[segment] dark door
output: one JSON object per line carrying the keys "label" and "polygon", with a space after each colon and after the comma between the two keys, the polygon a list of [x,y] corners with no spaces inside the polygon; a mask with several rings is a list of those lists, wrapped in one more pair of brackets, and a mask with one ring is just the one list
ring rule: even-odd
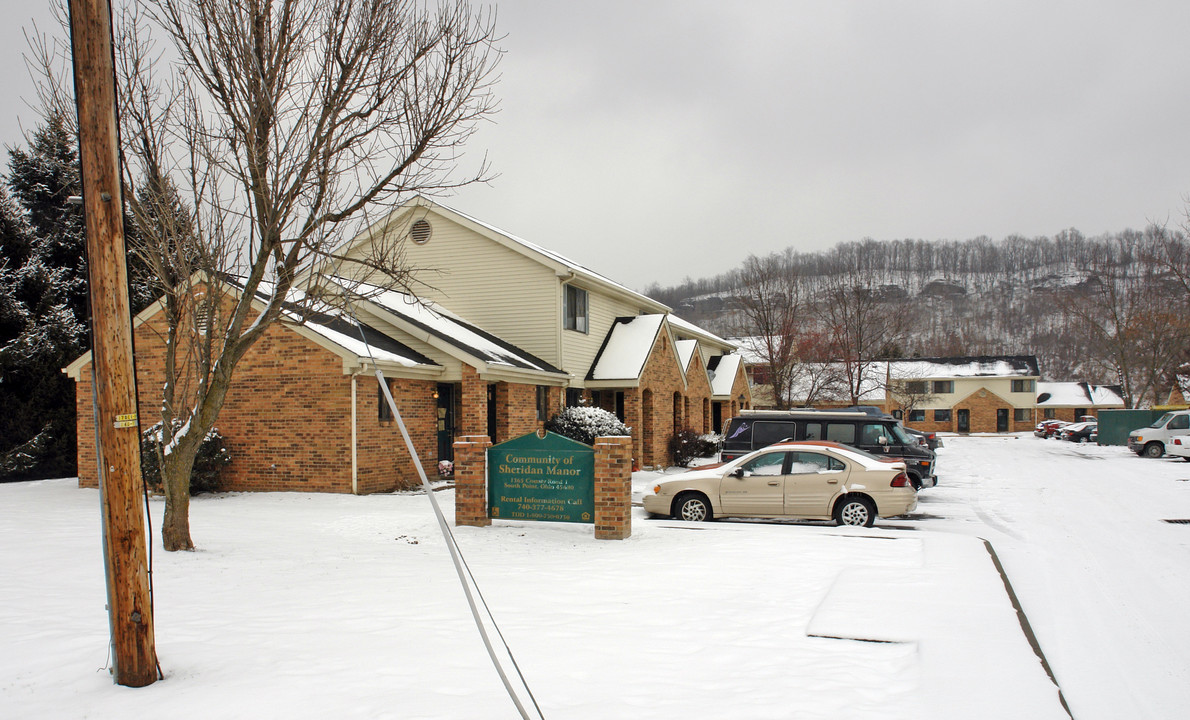
{"label": "dark door", "polygon": [[[496,437],[497,415],[495,384],[488,383],[486,387],[487,397],[487,434],[490,440],[494,445],[498,442]],[[500,440],[506,440],[509,438],[504,438]]]}
{"label": "dark door", "polygon": [[623,391],[617,391],[615,394],[615,416],[622,422],[624,422],[625,416],[625,399]]}
{"label": "dark door", "polygon": [[448,460],[453,461],[454,398],[453,385],[440,382],[437,386],[437,434],[438,456],[439,460]]}
{"label": "dark door", "polygon": [[719,433],[723,432],[722,421],[722,406],[720,402],[712,402],[712,432]]}
{"label": "dark door", "polygon": [[1008,431],[1009,428],[1008,417],[1009,410],[1005,408],[997,409],[997,432],[1003,433]]}
{"label": "dark door", "polygon": [[967,409],[959,409],[957,412],[957,431],[961,433],[970,433],[969,415],[970,411]]}

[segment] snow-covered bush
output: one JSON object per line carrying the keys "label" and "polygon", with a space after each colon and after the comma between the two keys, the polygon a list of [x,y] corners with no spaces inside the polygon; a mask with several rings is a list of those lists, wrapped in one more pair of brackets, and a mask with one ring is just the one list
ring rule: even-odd
{"label": "snow-covered bush", "polygon": [[620,421],[614,413],[595,407],[572,407],[565,408],[546,422],[545,426],[546,430],[592,446],[596,437],[604,436],[619,436],[630,435],[631,430]]}
{"label": "snow-covered bush", "polygon": [[713,433],[705,434],[699,434],[689,429],[683,429],[673,435],[668,444],[668,449],[675,465],[686,466],[696,458],[711,457],[722,448],[722,436]]}
{"label": "snow-covered bush", "polygon": [[[225,446],[223,437],[217,428],[213,428],[203,439],[191,473],[190,495],[216,491],[222,470],[231,462],[231,455]],[[158,449],[162,441],[162,423],[157,423],[142,433],[141,452],[141,464],[144,480],[153,491],[158,492],[162,491],[162,478],[158,458]]]}
{"label": "snow-covered bush", "polygon": [[449,477],[453,476],[454,470],[453,462],[449,460],[442,460],[438,462],[438,474],[442,477]]}

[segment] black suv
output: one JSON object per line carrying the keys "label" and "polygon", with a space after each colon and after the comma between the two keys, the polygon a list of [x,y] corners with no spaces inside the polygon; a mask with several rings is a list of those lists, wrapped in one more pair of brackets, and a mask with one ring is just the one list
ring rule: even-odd
{"label": "black suv", "polygon": [[877,456],[904,461],[912,484],[917,489],[936,486],[935,452],[921,445],[894,417],[859,411],[830,411],[805,409],[784,411],[746,411],[731,419],[725,431],[721,459],[726,462],[781,440],[828,440],[858,448]]}

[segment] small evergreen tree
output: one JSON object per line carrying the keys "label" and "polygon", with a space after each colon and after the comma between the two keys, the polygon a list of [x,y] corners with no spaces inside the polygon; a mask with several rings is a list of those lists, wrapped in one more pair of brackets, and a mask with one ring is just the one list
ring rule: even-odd
{"label": "small evergreen tree", "polygon": [[79,192],[77,160],[63,122],[52,120],[33,134],[28,150],[10,150],[10,172],[6,179],[13,195],[0,194],[0,250],[5,264],[0,270],[0,477],[15,478],[67,476],[77,473],[74,384],[60,370],[86,349],[87,283],[80,212],[68,204],[68,197]]}
{"label": "small evergreen tree", "polygon": [[[88,290],[83,211],[68,200],[81,192],[76,142],[63,117],[52,115],[30,136],[28,148],[9,151],[9,171],[4,179],[8,189],[0,188],[0,478],[31,478],[76,475],[75,385],[60,370],[88,349]],[[144,265],[131,264],[133,311],[138,311],[151,301],[152,291]]]}

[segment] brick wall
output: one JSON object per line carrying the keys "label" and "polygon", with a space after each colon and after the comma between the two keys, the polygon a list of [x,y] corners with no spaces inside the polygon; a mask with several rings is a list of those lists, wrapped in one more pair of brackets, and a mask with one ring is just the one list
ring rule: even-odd
{"label": "brick wall", "polygon": [[625,539],[631,536],[631,456],[632,440],[628,437],[600,437],[595,440],[595,455],[594,470],[595,538],[600,539]]}
{"label": "brick wall", "polygon": [[953,406],[952,417],[957,432],[957,414],[959,410],[967,409],[970,414],[969,431],[973,433],[992,433],[997,432],[997,409],[1008,409],[1008,429],[1013,430],[1012,405],[992,391],[984,388],[976,391]]}
{"label": "brick wall", "polygon": [[[216,423],[233,458],[223,473],[221,490],[351,492],[351,377],[343,373],[341,358],[279,323],[269,328],[238,364],[232,386]],[[360,492],[374,492],[414,486],[418,481],[394,421],[379,421],[376,383],[371,373],[357,376],[358,474]],[[164,321],[160,313],[139,326],[135,332],[139,414],[142,431],[159,421],[164,372]],[[436,471],[436,423],[432,397],[433,384],[425,381],[393,380],[394,396],[430,473]],[[76,387],[79,481],[83,487],[98,487],[89,365],[83,367]]]}
{"label": "brick wall", "polygon": [[709,432],[711,428],[710,403],[711,391],[701,353],[694,351],[687,372],[687,385],[685,393],[685,400],[688,409],[684,413],[686,420],[686,427],[696,432],[703,433]]}
{"label": "brick wall", "polygon": [[[360,494],[416,488],[420,483],[406,446],[394,419],[380,420],[377,395],[378,387],[374,374],[362,374],[357,377],[357,487]],[[436,381],[386,378],[391,392],[416,448],[422,465],[430,480],[437,478],[437,401],[433,395],[437,388]]]}
{"label": "brick wall", "polygon": [[[642,466],[663,466],[669,463],[668,442],[678,428],[674,428],[674,394],[685,392],[685,381],[667,333],[663,332],[656,338],[641,375],[640,386],[642,396],[639,427],[627,422],[634,428],[634,456]],[[651,402],[645,402],[645,393],[651,393]]]}
{"label": "brick wall", "polygon": [[455,525],[484,527],[491,524],[488,509],[486,481],[486,451],[492,445],[488,436],[462,436],[453,444],[455,459]]}
{"label": "brick wall", "polygon": [[462,367],[462,377],[460,393],[460,433],[464,436],[488,435],[487,418],[487,383],[479,378],[478,372],[473,368],[465,364]]}

